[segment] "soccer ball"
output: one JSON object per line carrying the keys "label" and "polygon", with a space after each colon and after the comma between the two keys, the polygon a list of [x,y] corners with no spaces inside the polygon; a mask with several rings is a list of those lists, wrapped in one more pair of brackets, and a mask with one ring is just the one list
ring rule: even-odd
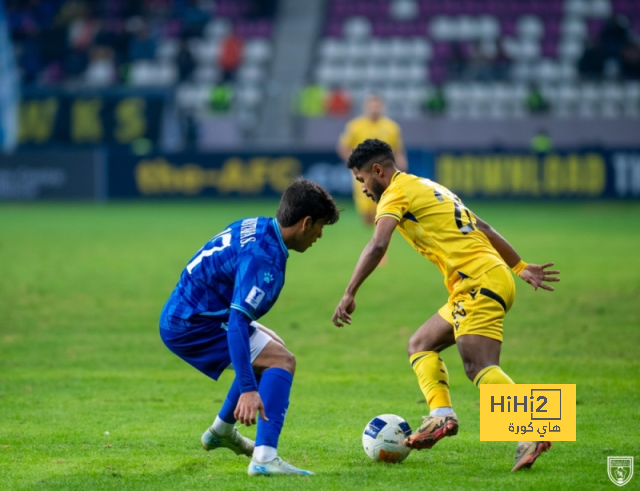
{"label": "soccer ball", "polygon": [[403,461],[410,453],[410,449],[404,446],[404,439],[410,436],[412,431],[408,423],[402,418],[396,415],[390,414],[385,414],[373,418],[367,425],[364,430],[362,438],[363,446],[365,452],[373,461],[380,462],[398,463]]}

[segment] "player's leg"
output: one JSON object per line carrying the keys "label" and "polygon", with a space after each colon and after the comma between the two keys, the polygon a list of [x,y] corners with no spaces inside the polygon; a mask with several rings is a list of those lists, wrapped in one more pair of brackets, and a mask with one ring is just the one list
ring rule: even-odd
{"label": "player's leg", "polygon": [[259,418],[256,439],[256,445],[251,463],[248,470],[249,475],[270,475],[279,474],[302,475],[313,475],[310,471],[302,470],[295,467],[282,460],[277,453],[277,448],[280,434],[282,430],[286,413],[289,405],[289,397],[296,365],[295,357],[282,345],[276,342],[269,342],[264,347],[252,363],[256,374],[260,376],[259,393],[264,405],[267,422]]}
{"label": "player's leg", "polygon": [[[501,343],[497,340],[478,335],[467,335],[458,337],[457,342],[467,376],[477,387],[481,384],[514,384],[513,380],[499,367],[499,360]],[[522,441],[518,443],[516,450],[515,464],[511,471],[517,471],[524,468],[530,468],[541,453],[547,451],[552,447],[552,443],[547,441]]]}
{"label": "player's leg", "polygon": [[439,354],[443,350],[454,344],[455,340],[453,332],[453,326],[437,312],[415,332],[410,339],[408,345],[409,360],[418,379],[418,382],[430,409],[447,408],[451,409],[451,401],[449,392],[448,373],[446,367]]}
{"label": "player's leg", "polygon": [[501,341],[481,335],[476,335],[468,334],[457,337],[457,344],[460,353],[466,375],[477,386],[480,384],[513,384],[513,380],[500,368],[499,364],[501,345]]}
{"label": "player's leg", "polygon": [[449,390],[449,382],[447,369],[440,355],[441,351],[456,343],[452,325],[445,317],[447,313],[443,312],[444,316],[439,311],[417,330],[409,340],[408,349],[409,359],[430,410],[430,414],[423,418],[423,424],[404,443],[414,449],[432,448],[435,443],[446,436],[452,436],[456,434],[458,429],[458,422],[453,410]]}
{"label": "player's leg", "polygon": [[[514,381],[500,368],[500,358],[503,330],[503,321],[506,313],[513,303],[515,296],[515,287],[511,273],[506,267],[496,267],[483,275],[478,286],[458,296],[462,314],[458,315],[459,326],[456,330],[456,341],[463,363],[466,375],[477,387],[481,384],[514,384]],[[516,471],[526,467],[530,467],[541,453],[551,448],[551,442],[519,442],[516,452],[515,465],[511,471]]]}
{"label": "player's leg", "polygon": [[[201,440],[203,447],[207,450],[211,450],[222,447],[230,449],[239,455],[253,456],[255,443],[253,441],[240,435],[235,427],[236,420],[234,416],[234,412],[240,397],[239,383],[237,379],[234,379],[223,405],[210,428],[203,434]],[[256,328],[249,338],[250,346],[252,364],[272,339],[263,332]],[[257,382],[260,383],[260,374],[256,373]]]}

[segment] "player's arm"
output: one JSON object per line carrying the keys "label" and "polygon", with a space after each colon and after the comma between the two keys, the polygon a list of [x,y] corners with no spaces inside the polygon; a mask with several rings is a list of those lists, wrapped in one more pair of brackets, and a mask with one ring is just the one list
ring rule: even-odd
{"label": "player's arm", "polygon": [[259,412],[263,420],[267,420],[263,403],[258,393],[257,381],[251,365],[249,333],[251,320],[247,313],[238,308],[232,306],[228,322],[228,333],[227,333],[230,356],[240,387],[241,395],[233,415],[242,424],[249,426],[256,423],[256,412]]}
{"label": "player's arm", "polygon": [[402,143],[399,148],[394,151],[394,156],[396,165],[400,171],[406,172],[408,169],[408,164],[406,152]]}
{"label": "player's arm", "polygon": [[394,149],[394,156],[396,164],[400,171],[407,172],[408,168],[408,163],[407,156],[403,141],[401,130],[398,124],[397,129],[397,143]]}
{"label": "player's arm", "polygon": [[345,162],[347,162],[352,152],[352,148],[351,144],[353,139],[352,123],[347,123],[344,133],[340,137],[336,147],[336,151],[340,158]]}
{"label": "player's arm", "polygon": [[339,327],[343,327],[342,321],[351,325],[351,318],[350,314],[356,309],[355,296],[359,288],[370,274],[374,271],[386,253],[389,244],[393,233],[399,221],[394,218],[386,216],[380,218],[377,222],[373,237],[364,249],[360,257],[348,286],[341,300],[334,313],[332,320],[335,325]]}
{"label": "player's arm", "polygon": [[545,290],[554,291],[554,288],[544,283],[547,282],[557,282],[561,279],[555,275],[561,273],[557,270],[551,270],[545,269],[554,265],[554,263],[547,263],[542,265],[530,264],[525,263],[520,256],[510,244],[491,226],[476,216],[477,225],[479,230],[485,234],[492,245],[511,269],[522,279],[531,285],[535,290],[539,287]]}
{"label": "player's arm", "polygon": [[352,150],[349,146],[344,143],[342,139],[340,139],[337,144],[336,151],[340,158],[345,162],[347,162],[352,152]]}

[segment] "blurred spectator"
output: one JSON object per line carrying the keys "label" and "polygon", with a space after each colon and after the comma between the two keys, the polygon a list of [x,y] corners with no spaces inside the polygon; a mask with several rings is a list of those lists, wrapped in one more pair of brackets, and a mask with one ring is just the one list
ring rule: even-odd
{"label": "blurred spectator", "polygon": [[532,137],[531,142],[531,150],[535,153],[546,153],[550,152],[553,148],[553,143],[551,138],[548,134],[545,129],[538,129],[537,133]]}
{"label": "blurred spectator", "polygon": [[526,104],[528,111],[535,114],[546,113],[549,109],[549,104],[543,96],[539,89],[536,85],[532,85],[529,90],[529,93],[526,100]]}
{"label": "blurred spectator", "polygon": [[423,110],[427,113],[433,115],[439,115],[445,112],[446,106],[446,100],[442,91],[441,87],[436,87],[433,93],[426,98],[423,104]]}
{"label": "blurred spectator", "polygon": [[493,62],[493,79],[499,81],[504,81],[508,80],[509,74],[511,67],[511,59],[509,58],[502,45],[502,43],[497,43],[496,52]]}
{"label": "blurred spectator", "polygon": [[452,43],[451,54],[448,60],[448,74],[450,79],[455,80],[461,80],[465,72],[468,62],[468,57],[465,49],[462,43],[456,42],[457,43]]}
{"label": "blurred spectator", "polygon": [[85,13],[87,9],[86,3],[81,0],[66,0],[62,5],[56,16],[55,21],[55,25],[67,26],[77,19],[81,18]]}
{"label": "blurred spectator", "polygon": [[23,40],[17,54],[17,58],[20,66],[22,79],[25,84],[30,84],[36,82],[39,74],[43,68],[43,64],[40,47],[36,33],[26,36]]}
{"label": "blurred spectator", "polygon": [[493,79],[493,65],[490,56],[491,55],[482,43],[476,41],[470,48],[468,57],[466,61],[466,66],[464,70],[464,78],[468,80],[489,81]]}
{"label": "blurred spectator", "polygon": [[73,48],[80,51],[86,51],[94,41],[95,37],[99,30],[100,26],[99,20],[95,18],[93,11],[87,7],[81,11],[81,13],[79,17],[72,21],[69,27],[69,45]]}
{"label": "blurred spectator", "polygon": [[242,38],[233,33],[230,33],[221,41],[220,52],[218,63],[223,72],[223,81],[226,82],[232,81],[235,77],[235,73],[242,61],[244,45]]}
{"label": "blurred spectator", "polygon": [[325,110],[326,90],[321,85],[309,85],[304,88],[300,96],[300,115],[307,117],[320,117],[325,115]]}
{"label": "blurred spectator", "polygon": [[195,62],[186,42],[182,41],[176,59],[177,65],[178,67],[179,79],[182,83],[190,78],[195,69]]}
{"label": "blurred spectator", "polygon": [[133,62],[138,60],[151,59],[155,58],[156,42],[150,35],[149,29],[146,23],[143,23],[137,30],[134,39],[130,42],[129,51],[129,60]]}
{"label": "blurred spectator", "polygon": [[600,40],[605,52],[605,56],[620,59],[622,48],[629,42],[629,34],[627,26],[627,22],[625,18],[619,15],[613,15],[606,22],[600,35]]}
{"label": "blurred spectator", "polygon": [[182,19],[184,23],[184,28],[183,35],[185,38],[200,37],[206,24],[209,20],[209,16],[198,4],[197,0],[189,0],[188,4],[182,15]]}
{"label": "blurred spectator", "polygon": [[251,0],[249,10],[249,18],[256,19],[270,19],[274,17],[276,12],[277,4],[277,0]]}
{"label": "blurred spectator", "polygon": [[113,50],[114,60],[117,65],[128,62],[129,52],[129,45],[131,41],[131,36],[125,28],[123,20],[113,19],[103,22],[100,30],[97,34],[95,40],[96,45],[108,46]]}
{"label": "blurred spectator", "polygon": [[637,44],[629,43],[623,48],[622,55],[621,70],[624,78],[634,80],[640,80],[640,46]]}
{"label": "blurred spectator", "polygon": [[586,48],[578,62],[578,70],[582,77],[589,79],[601,79],[604,73],[605,59],[605,53],[599,40],[589,40],[587,44]]}
{"label": "blurred spectator", "polygon": [[229,111],[233,97],[233,91],[231,87],[225,83],[221,85],[212,87],[209,98],[211,110],[215,113],[225,113]]}
{"label": "blurred spectator", "polygon": [[114,54],[112,48],[105,46],[95,46],[91,51],[89,64],[84,75],[84,81],[88,86],[97,87],[103,87],[111,85],[116,81],[116,69],[114,61]]}
{"label": "blurred spectator", "polygon": [[336,86],[330,92],[326,100],[326,111],[330,116],[337,117],[347,117],[351,112],[352,101],[349,94],[342,86]]}

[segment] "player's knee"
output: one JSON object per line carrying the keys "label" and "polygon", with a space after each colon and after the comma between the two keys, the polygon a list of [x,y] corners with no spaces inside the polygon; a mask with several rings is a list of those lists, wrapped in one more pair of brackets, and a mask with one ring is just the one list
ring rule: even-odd
{"label": "player's knee", "polygon": [[286,355],[284,356],[283,363],[284,364],[283,368],[288,371],[293,375],[295,373],[296,363],[296,359],[294,355],[290,352],[288,350],[284,350],[286,351]]}
{"label": "player's knee", "polygon": [[413,334],[409,340],[407,350],[409,356],[422,351],[434,351],[433,347],[425,337],[420,335],[419,330]]}
{"label": "player's knee", "polygon": [[463,362],[465,373],[469,379],[469,380],[474,381],[477,375],[484,367],[480,364],[473,362],[465,361]]}
{"label": "player's knee", "polygon": [[277,358],[277,360],[273,365],[285,370],[289,372],[293,375],[295,372],[296,364],[296,360],[294,355],[285,348],[283,346],[279,351]]}

